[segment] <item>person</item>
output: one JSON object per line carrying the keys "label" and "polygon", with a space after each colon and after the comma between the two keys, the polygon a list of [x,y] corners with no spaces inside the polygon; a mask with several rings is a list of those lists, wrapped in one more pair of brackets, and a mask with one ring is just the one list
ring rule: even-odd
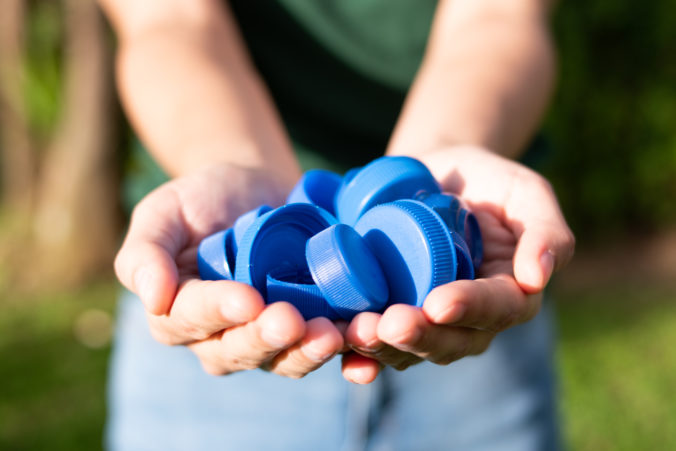
{"label": "person", "polygon": [[[110,376],[110,407],[106,441],[109,449],[502,449],[509,450],[554,449],[558,446],[552,369],[550,317],[542,293],[553,272],[565,265],[573,254],[574,240],[547,180],[515,159],[530,147],[552,90],[556,63],[548,29],[550,2],[542,0],[338,1],[221,2],[214,0],[99,0],[119,38],[117,77],[122,102],[134,128],[156,162],[171,178],[137,203],[115,265],[116,275],[129,291],[121,302]],[[301,174],[299,158],[338,168],[361,165],[384,151],[388,155],[409,155],[425,163],[446,191],[460,194],[474,210],[483,232],[485,257],[477,280],[452,282],[432,290],[422,308],[395,304],[382,313],[362,313],[347,325],[320,318],[305,321],[289,303],[265,304],[254,288],[232,281],[199,281],[196,266],[196,248],[202,238],[227,227],[242,213],[261,204],[280,205]]]}

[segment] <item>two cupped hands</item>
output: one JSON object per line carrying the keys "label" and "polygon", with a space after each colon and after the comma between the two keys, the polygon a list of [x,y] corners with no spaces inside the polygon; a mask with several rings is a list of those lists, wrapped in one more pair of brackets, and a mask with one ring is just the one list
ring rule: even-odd
{"label": "two cupped hands", "polygon": [[259,368],[292,378],[301,378],[341,353],[343,376],[352,383],[371,383],[385,365],[400,370],[426,360],[443,365],[485,351],[497,333],[533,318],[539,310],[544,289],[552,274],[571,259],[575,244],[550,184],[536,172],[484,149],[473,147],[454,147],[414,156],[427,165],[445,191],[459,194],[473,210],[481,227],[485,257],[475,280],[459,280],[438,287],[430,292],[421,308],[403,304],[394,304],[381,313],[360,313],[349,324],[320,317],[306,321],[292,305],[282,301],[267,305],[254,287],[232,281],[200,281],[196,261],[197,246],[203,237],[229,226],[238,215],[261,204],[282,204],[280,182],[265,172],[220,164],[168,182],[149,194],[135,208],[126,238],[115,261],[116,274],[124,286],[138,295],[144,304],[152,336],[166,345],[185,345],[196,354],[207,374],[219,375]]}

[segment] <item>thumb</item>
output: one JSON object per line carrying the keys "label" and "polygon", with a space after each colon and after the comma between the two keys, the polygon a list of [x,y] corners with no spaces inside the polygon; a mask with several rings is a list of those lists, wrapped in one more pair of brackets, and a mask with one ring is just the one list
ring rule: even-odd
{"label": "thumb", "polygon": [[180,203],[170,190],[164,190],[160,188],[149,195],[135,208],[126,238],[115,260],[115,271],[122,284],[140,297],[147,311],[155,316],[169,313],[178,285],[178,269],[175,261],[176,257],[187,241],[187,233],[184,222],[181,218]]}

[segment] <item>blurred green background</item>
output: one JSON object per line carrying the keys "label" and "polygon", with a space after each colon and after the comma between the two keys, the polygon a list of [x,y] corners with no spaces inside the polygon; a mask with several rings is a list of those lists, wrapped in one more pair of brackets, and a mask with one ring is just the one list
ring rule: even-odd
{"label": "blurred green background", "polygon": [[[561,2],[553,23],[560,56],[559,88],[545,126],[554,151],[544,170],[553,182],[580,244],[573,264],[554,281],[552,289],[558,310],[561,407],[566,442],[574,450],[676,449],[676,278],[676,38],[676,9],[667,2]],[[124,220],[115,201],[118,175],[128,142],[125,124],[113,99],[110,72],[113,40],[92,3],[87,1],[3,0],[0,9],[0,157],[2,184],[0,214],[0,449],[100,449],[105,410],[104,389],[117,287],[111,275],[111,261]],[[72,177],[68,184],[53,174],[66,170]],[[94,130],[83,139],[73,139],[76,130]],[[88,154],[87,165],[74,165]]]}

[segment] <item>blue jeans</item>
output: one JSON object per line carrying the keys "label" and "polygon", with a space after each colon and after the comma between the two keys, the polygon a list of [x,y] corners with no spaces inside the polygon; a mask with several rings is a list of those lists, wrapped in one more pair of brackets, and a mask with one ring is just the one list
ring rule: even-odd
{"label": "blue jeans", "polygon": [[109,394],[109,416],[106,434],[106,446],[112,450],[207,450],[222,449],[245,450],[434,450],[447,449],[470,450],[553,450],[558,448],[552,367],[552,340],[550,315],[546,305],[535,320],[500,334],[484,354],[463,359],[446,367],[423,363],[400,372],[387,368],[371,385],[359,386],[345,382],[340,373],[340,362],[338,358],[300,380],[292,380],[258,370],[242,372],[223,377],[210,376],[204,373],[196,357],[187,348],[166,346],[156,343],[150,336],[140,301],[127,293],[120,302],[117,334],[110,371]]}

